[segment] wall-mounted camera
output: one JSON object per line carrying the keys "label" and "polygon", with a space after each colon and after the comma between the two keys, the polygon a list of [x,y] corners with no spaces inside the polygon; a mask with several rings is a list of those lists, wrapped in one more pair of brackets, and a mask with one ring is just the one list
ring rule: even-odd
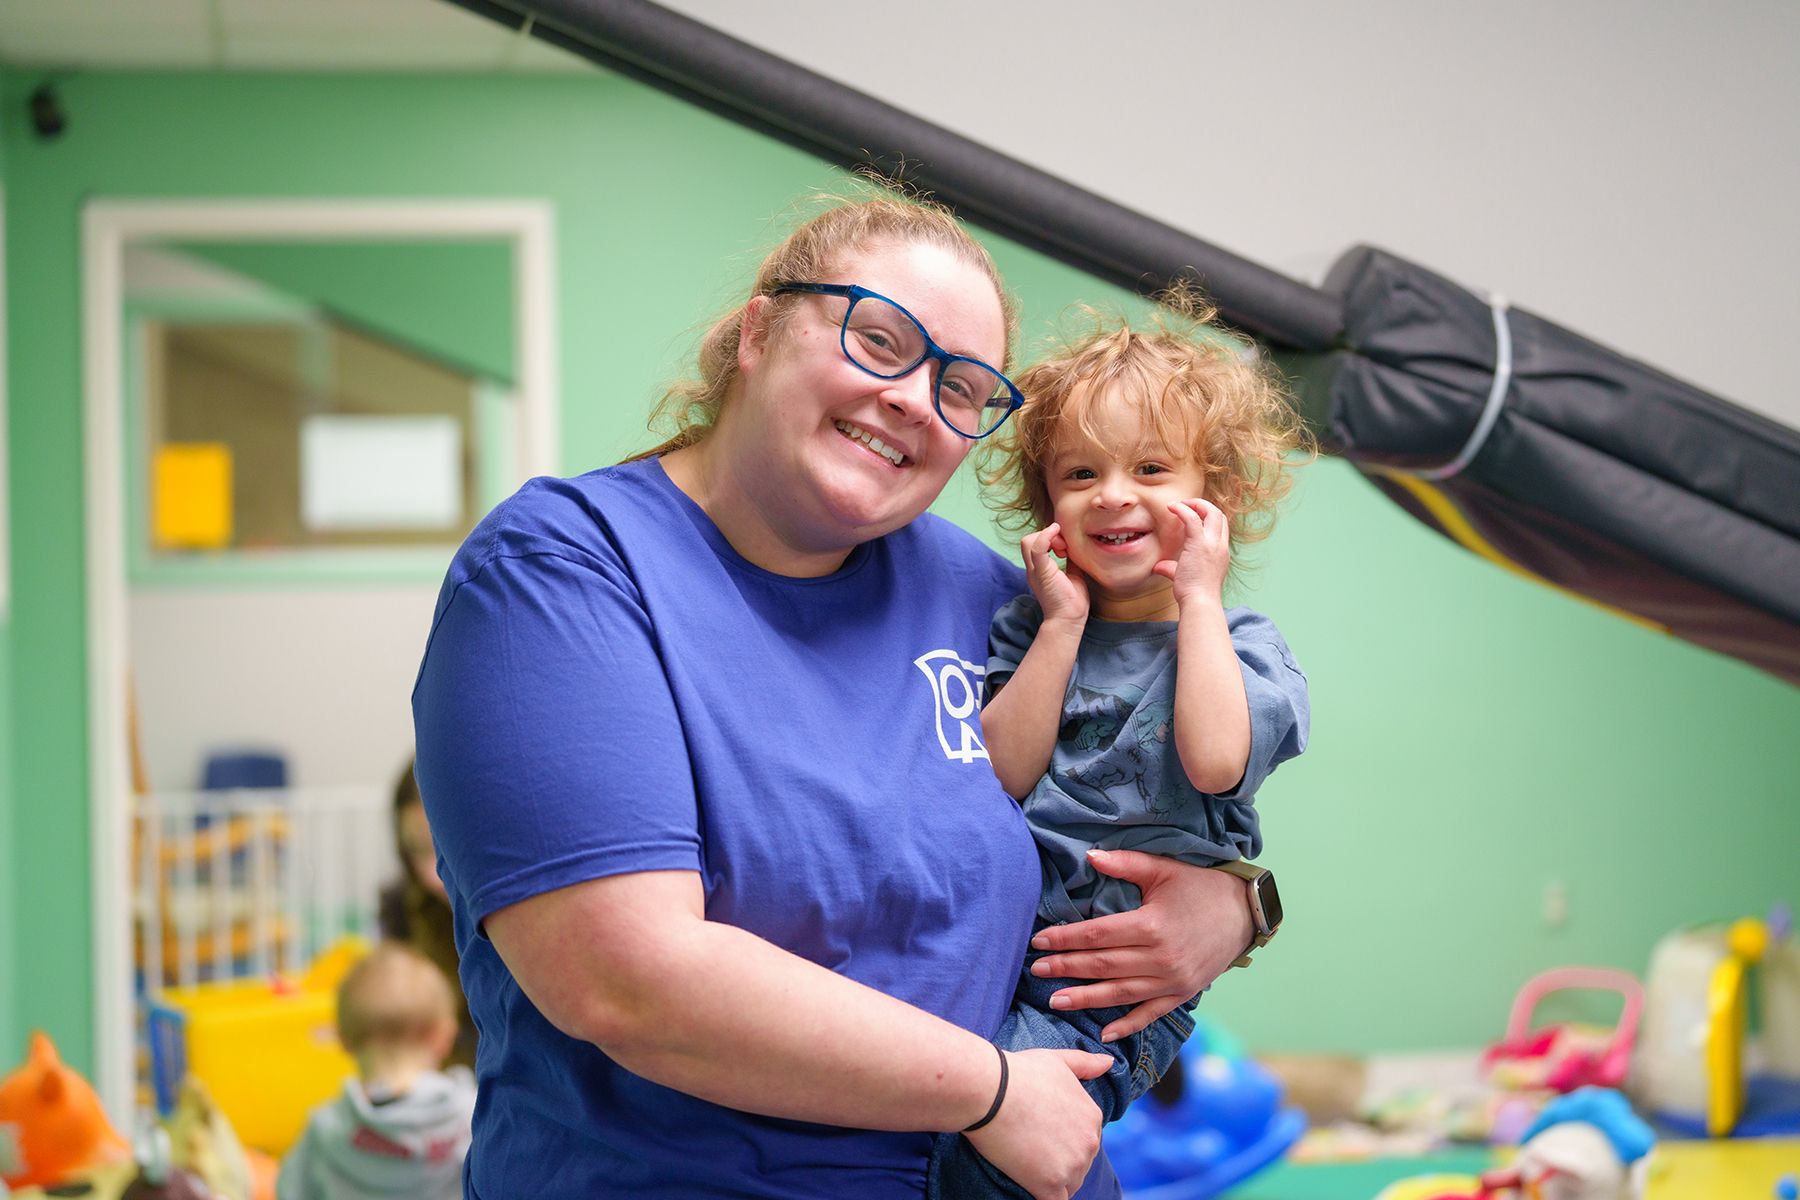
{"label": "wall-mounted camera", "polygon": [[67,124],[66,116],[53,85],[46,82],[33,91],[28,100],[28,107],[31,124],[37,136],[42,140],[54,140],[62,134]]}

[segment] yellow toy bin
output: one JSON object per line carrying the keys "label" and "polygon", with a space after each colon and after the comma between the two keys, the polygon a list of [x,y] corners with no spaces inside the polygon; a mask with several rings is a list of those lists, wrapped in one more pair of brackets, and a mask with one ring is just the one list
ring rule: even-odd
{"label": "yellow toy bin", "polygon": [[355,1062],[341,1049],[336,1032],[336,988],[345,970],[368,949],[359,939],[341,944],[322,957],[301,981],[232,980],[167,989],[147,1001],[147,1025],[157,1106],[163,1112],[171,1110],[182,1079],[190,1073],[204,1084],[245,1145],[279,1157],[298,1139],[313,1108],[335,1096],[355,1070]]}

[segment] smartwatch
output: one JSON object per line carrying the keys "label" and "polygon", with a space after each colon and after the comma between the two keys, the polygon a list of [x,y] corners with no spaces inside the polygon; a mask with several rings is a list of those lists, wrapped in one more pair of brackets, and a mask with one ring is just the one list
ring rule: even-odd
{"label": "smartwatch", "polygon": [[1240,860],[1215,863],[1213,868],[1246,880],[1248,899],[1253,925],[1252,942],[1232,965],[1236,967],[1247,967],[1251,961],[1251,953],[1267,945],[1283,922],[1283,911],[1273,873],[1268,869]]}

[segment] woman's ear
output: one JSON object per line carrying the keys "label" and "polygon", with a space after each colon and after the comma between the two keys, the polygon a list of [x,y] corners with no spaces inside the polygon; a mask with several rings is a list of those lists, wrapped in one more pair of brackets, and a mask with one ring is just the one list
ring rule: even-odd
{"label": "woman's ear", "polygon": [[767,352],[772,333],[771,325],[774,314],[773,299],[766,295],[756,295],[744,305],[740,326],[737,348],[737,361],[740,372],[751,370]]}

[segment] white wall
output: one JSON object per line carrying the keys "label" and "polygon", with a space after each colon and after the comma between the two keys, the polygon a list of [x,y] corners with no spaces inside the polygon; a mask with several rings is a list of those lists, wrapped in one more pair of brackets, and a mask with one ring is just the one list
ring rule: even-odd
{"label": "white wall", "polygon": [[1486,6],[1427,0],[1301,0],[1270,4],[1049,0],[1027,5],[915,0],[885,23],[831,0],[662,0],[724,31],[1260,262],[1315,283],[1336,255],[1360,241],[1379,244],[1473,287],[1500,290],[1516,303],[1790,425],[1800,426],[1800,394],[1786,347],[1800,312],[1800,135],[1800,6],[1785,0],[1725,0],[1705,5],[1659,0],[1523,0]]}
{"label": "white wall", "polygon": [[129,636],[146,766],[153,789],[196,788],[206,752],[236,745],[275,746],[288,755],[291,783],[302,786],[391,783],[412,750],[410,696],[438,588],[428,585],[354,587],[137,589],[131,595]]}

